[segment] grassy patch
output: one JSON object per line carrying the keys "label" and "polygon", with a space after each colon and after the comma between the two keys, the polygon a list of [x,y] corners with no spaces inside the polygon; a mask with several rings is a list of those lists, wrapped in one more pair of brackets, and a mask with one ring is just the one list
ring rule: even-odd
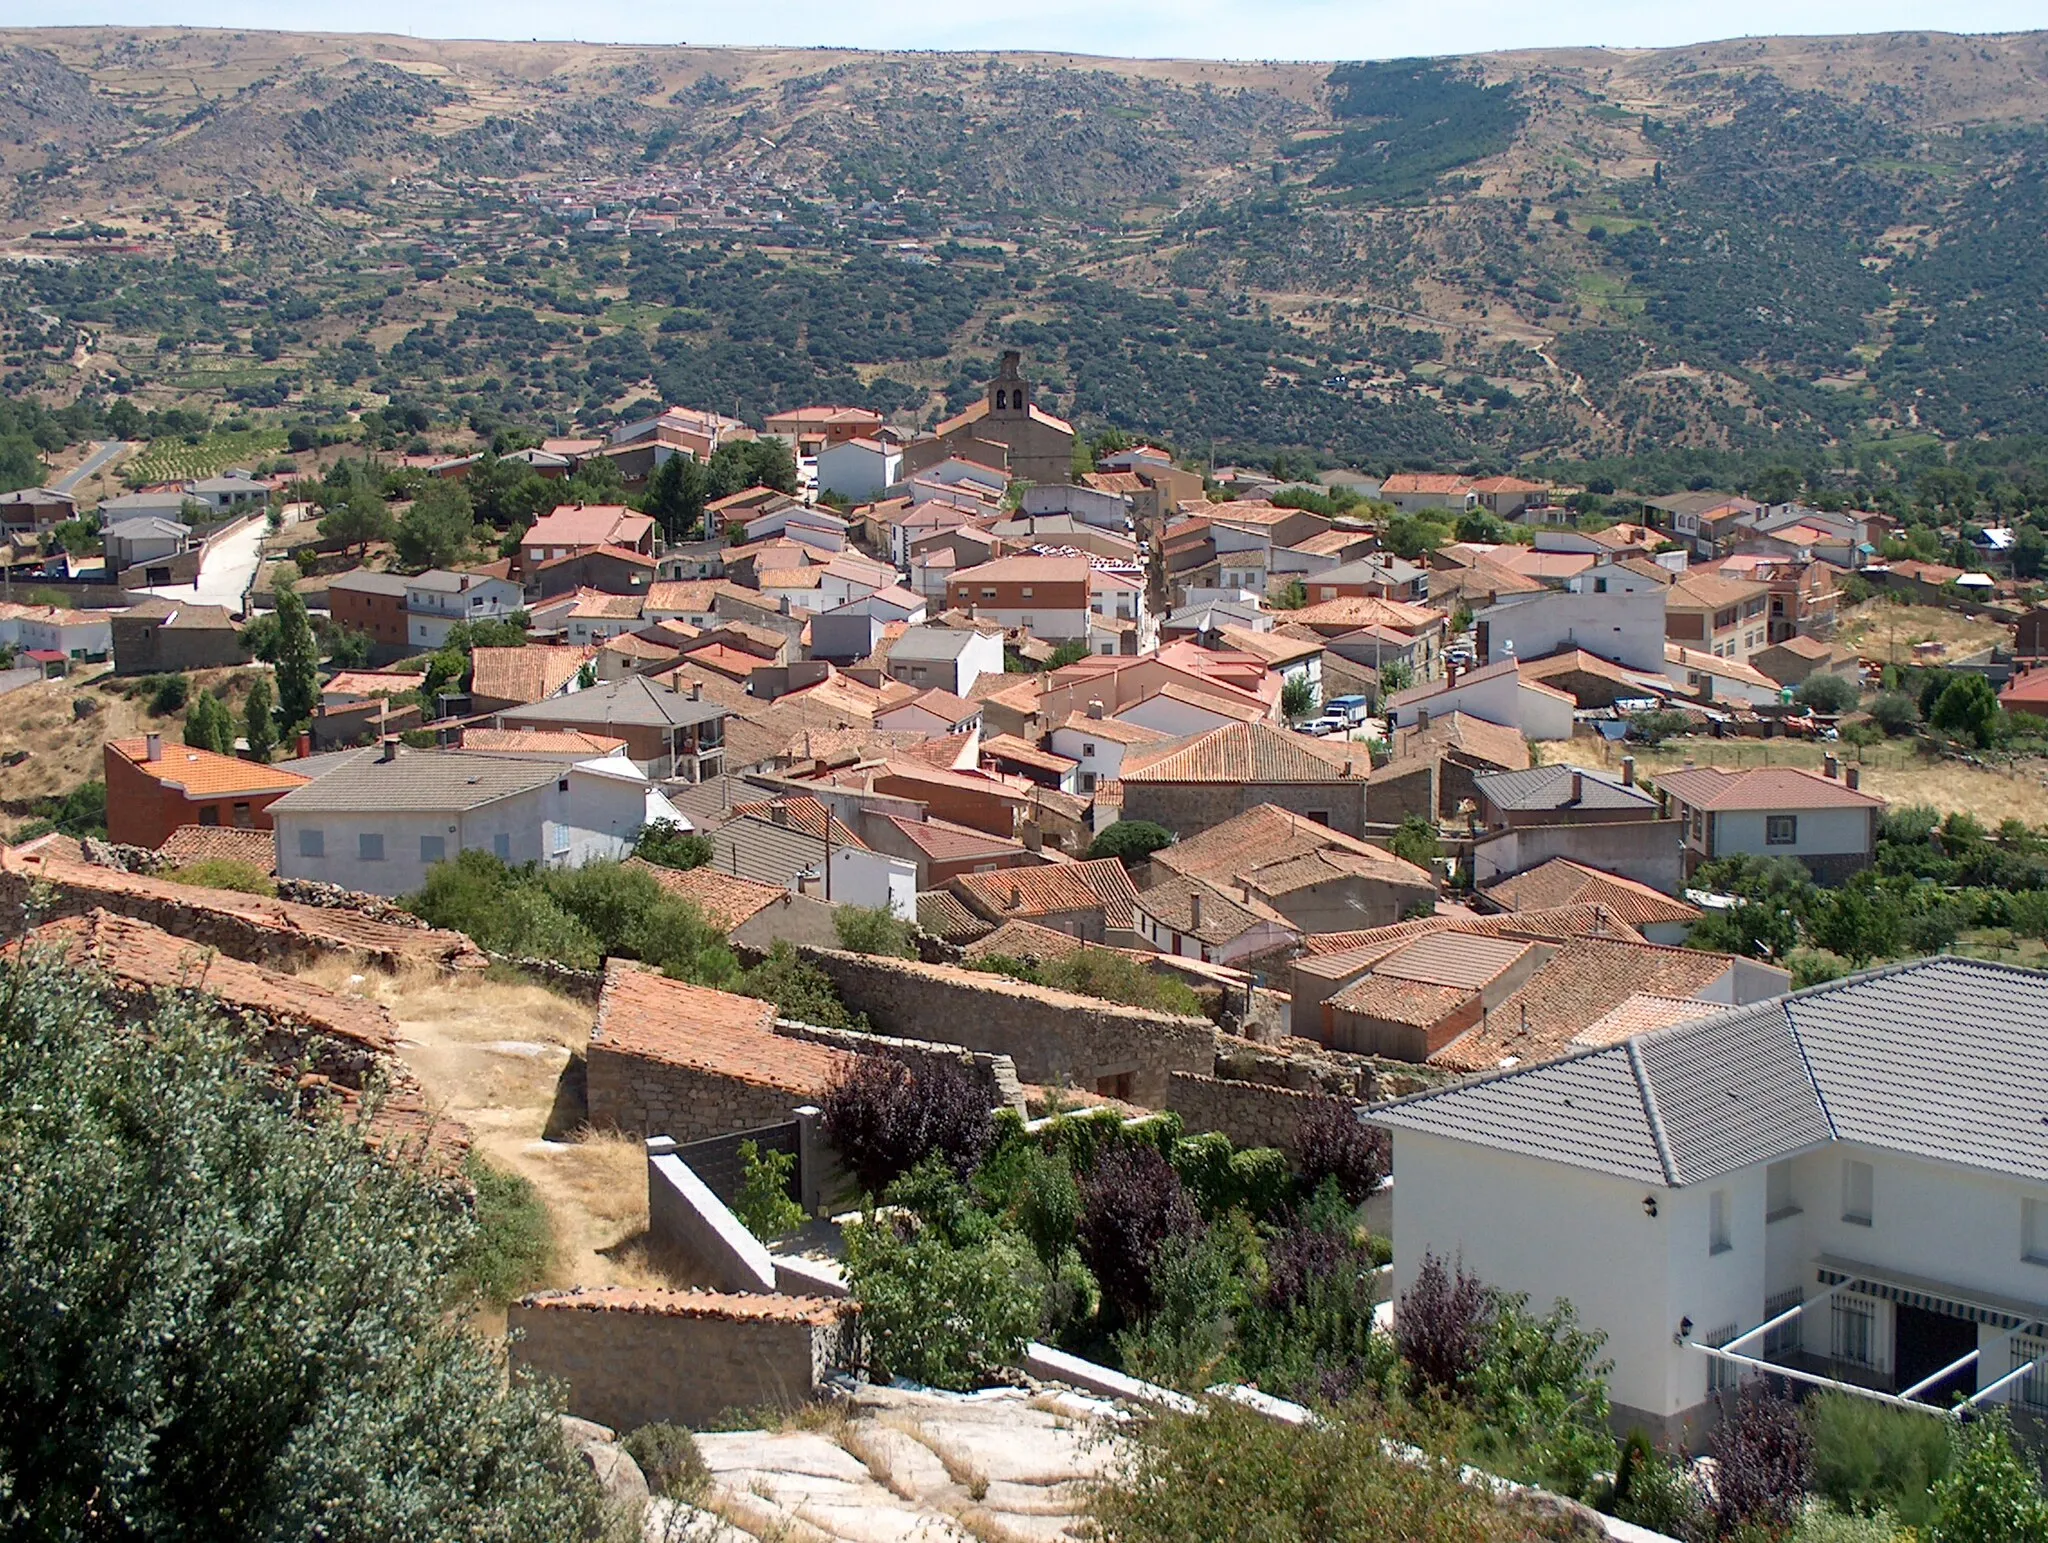
{"label": "grassy patch", "polygon": [[456,1280],[458,1291],[473,1291],[492,1307],[502,1307],[543,1281],[554,1259],[555,1245],[551,1220],[535,1186],[522,1176],[497,1168],[472,1153],[466,1173],[475,1190],[475,1230],[459,1262]]}

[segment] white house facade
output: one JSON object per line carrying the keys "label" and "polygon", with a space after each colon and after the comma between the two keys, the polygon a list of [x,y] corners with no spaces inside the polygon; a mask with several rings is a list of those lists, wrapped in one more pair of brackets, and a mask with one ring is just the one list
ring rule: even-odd
{"label": "white house facade", "polygon": [[1395,1292],[1407,1291],[1430,1253],[1506,1290],[1527,1292],[1538,1311],[1563,1298],[1605,1336],[1616,1423],[1675,1438],[1703,1419],[1715,1391],[1763,1370],[1933,1412],[1965,1399],[2048,1412],[2048,1129],[2033,1091],[2048,1085],[2048,974],[1944,956],[1852,978],[1567,1058],[1372,1109],[1366,1119],[1394,1133]]}

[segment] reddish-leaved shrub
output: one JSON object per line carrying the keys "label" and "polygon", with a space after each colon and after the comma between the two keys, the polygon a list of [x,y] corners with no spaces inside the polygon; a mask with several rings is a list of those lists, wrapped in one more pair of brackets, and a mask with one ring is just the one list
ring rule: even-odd
{"label": "reddish-leaved shrub", "polygon": [[1152,1145],[1127,1141],[1106,1151],[1081,1185],[1081,1215],[1077,1233],[1078,1250],[1107,1297],[1127,1322],[1141,1321],[1152,1305],[1151,1273],[1162,1244],[1170,1237],[1196,1232],[1200,1225],[1199,1214],[1172,1166]]}
{"label": "reddish-leaved shrub", "polygon": [[1454,1274],[1438,1256],[1427,1252],[1412,1288],[1399,1299],[1394,1318],[1394,1339],[1399,1354],[1422,1384],[1448,1396],[1472,1375],[1485,1355],[1494,1314],[1493,1299],[1479,1278],[1467,1274],[1459,1263]]}
{"label": "reddish-leaved shrub", "polygon": [[1710,1504],[1721,1536],[1728,1537],[1743,1528],[1772,1537],[1784,1537],[1800,1518],[1805,1492],[1812,1483],[1813,1458],[1811,1432],[1794,1401],[1771,1388],[1764,1379],[1752,1379],[1718,1397],[1720,1422],[1714,1438],[1716,1468]]}
{"label": "reddish-leaved shrub", "polygon": [[1302,1121],[1296,1143],[1296,1166],[1311,1193],[1326,1179],[1335,1179],[1345,1200],[1355,1206],[1371,1196],[1390,1170],[1390,1141],[1386,1132],[1360,1123],[1355,1106],[1341,1099],[1319,1100]]}
{"label": "reddish-leaved shrub", "polygon": [[974,1170],[994,1139],[993,1121],[985,1090],[962,1068],[943,1061],[922,1062],[913,1068],[886,1056],[857,1056],[834,1080],[821,1100],[824,1129],[842,1161],[867,1193],[876,1195],[935,1151],[963,1178]]}

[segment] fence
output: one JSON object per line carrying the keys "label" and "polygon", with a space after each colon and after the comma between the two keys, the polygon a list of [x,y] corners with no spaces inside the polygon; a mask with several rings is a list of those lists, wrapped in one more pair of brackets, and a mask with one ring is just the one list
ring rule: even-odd
{"label": "fence", "polygon": [[752,1140],[761,1153],[783,1152],[799,1160],[789,1173],[788,1192],[790,1199],[801,1201],[801,1125],[794,1119],[744,1131],[709,1137],[677,1145],[674,1151],[721,1201],[729,1206],[734,1204],[746,1178],[739,1151],[741,1145]]}

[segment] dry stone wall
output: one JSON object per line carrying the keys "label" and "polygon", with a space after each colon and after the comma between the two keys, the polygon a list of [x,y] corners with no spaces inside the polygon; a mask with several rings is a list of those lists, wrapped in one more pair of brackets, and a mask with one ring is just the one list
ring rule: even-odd
{"label": "dry stone wall", "polygon": [[1239,1147],[1276,1147],[1295,1155],[1302,1122],[1317,1106],[1338,1101],[1316,1094],[1261,1083],[1237,1081],[1188,1073],[1171,1075],[1167,1107],[1180,1116],[1188,1133],[1221,1132]]}
{"label": "dry stone wall", "polygon": [[852,1053],[885,1056],[917,1068],[942,1063],[958,1067],[985,1088],[990,1108],[1009,1106],[1023,1112],[1026,1102],[1015,1064],[1009,1055],[965,1050],[952,1045],[812,1025],[790,1020],[778,1020],[774,1030],[779,1035]]}
{"label": "dry stone wall", "polygon": [[684,1142],[741,1131],[789,1119],[795,1106],[812,1101],[823,1089],[805,1092],[756,1081],[740,1071],[725,1072],[682,1066],[611,1048],[597,1040],[587,1050],[587,1100],[592,1124],[634,1135],[667,1135]]}

